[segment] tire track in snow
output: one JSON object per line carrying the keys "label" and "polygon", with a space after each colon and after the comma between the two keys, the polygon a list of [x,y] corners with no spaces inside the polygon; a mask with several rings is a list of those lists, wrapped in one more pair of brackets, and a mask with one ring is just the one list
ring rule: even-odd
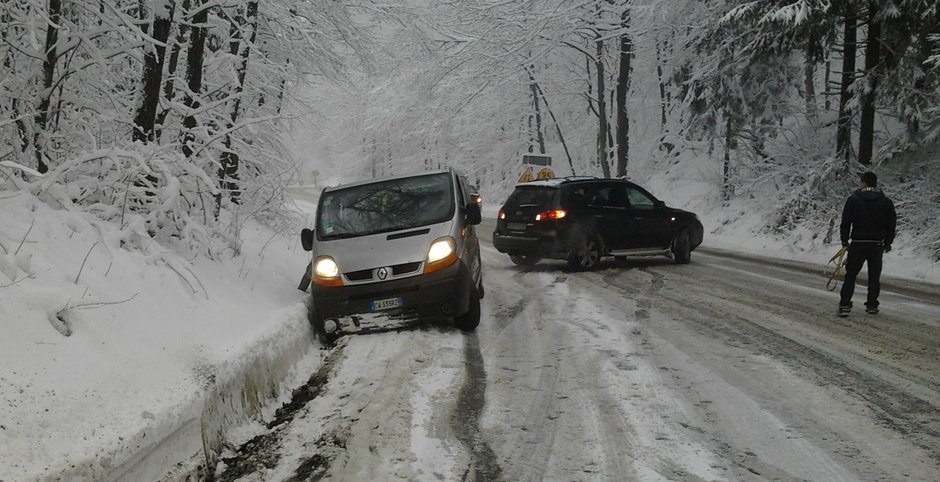
{"label": "tire track in snow", "polygon": [[478,337],[476,333],[470,333],[465,336],[464,348],[466,371],[466,379],[459,391],[455,410],[451,418],[451,425],[457,439],[467,448],[471,458],[471,463],[462,480],[477,481],[501,480],[501,471],[495,453],[481,436],[479,422],[485,402],[486,374]]}

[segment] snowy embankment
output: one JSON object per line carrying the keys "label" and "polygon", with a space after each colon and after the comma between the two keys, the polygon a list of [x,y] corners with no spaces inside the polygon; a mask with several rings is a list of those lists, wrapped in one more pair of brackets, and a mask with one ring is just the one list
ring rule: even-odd
{"label": "snowy embankment", "polygon": [[261,417],[262,406],[274,407],[320,363],[320,353],[307,324],[304,294],[295,288],[307,259],[295,236],[274,235],[264,227],[249,224],[242,228],[241,254],[229,253],[224,260],[186,259],[129,227],[122,228],[69,208],[54,209],[25,192],[2,192],[0,204],[0,384],[0,480],[68,479],[79,480],[155,479],[179,461],[196,457],[205,446],[212,455],[220,451],[224,431]]}

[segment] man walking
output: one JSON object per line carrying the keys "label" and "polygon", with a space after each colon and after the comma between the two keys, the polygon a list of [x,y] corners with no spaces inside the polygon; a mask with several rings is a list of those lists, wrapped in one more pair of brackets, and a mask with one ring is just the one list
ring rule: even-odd
{"label": "man walking", "polygon": [[877,176],[872,172],[866,172],[860,177],[859,189],[848,198],[843,209],[840,230],[842,246],[849,248],[845,274],[838,311],[838,315],[842,317],[848,316],[851,311],[856,278],[862,267],[863,263],[867,263],[868,275],[868,287],[866,310],[867,314],[876,314],[879,310],[880,276],[882,269],[882,257],[884,252],[889,252],[896,233],[896,213],[893,202],[877,189]]}

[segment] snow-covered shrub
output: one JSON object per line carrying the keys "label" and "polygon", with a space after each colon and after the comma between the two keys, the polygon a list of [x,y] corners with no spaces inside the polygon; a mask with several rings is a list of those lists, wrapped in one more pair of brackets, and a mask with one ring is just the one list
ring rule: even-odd
{"label": "snow-covered shrub", "polygon": [[940,209],[940,192],[936,187],[940,181],[940,170],[937,163],[937,156],[940,152],[940,143],[934,143],[933,148],[913,153],[899,153],[876,170],[879,174],[879,184],[894,202],[898,215],[898,238],[916,251],[922,251],[933,261],[940,261],[940,224],[935,220]]}
{"label": "snow-covered shrub", "polygon": [[109,148],[81,154],[55,166],[43,176],[33,172],[25,176],[30,181],[22,181],[20,176],[8,176],[8,180],[16,179],[18,188],[25,189],[54,208],[85,211],[118,226],[123,237],[120,246],[139,248],[151,238],[190,256],[200,254],[215,258],[228,251],[237,251],[239,247],[238,236],[240,227],[247,217],[274,219],[278,217],[285,198],[283,187],[287,182],[274,174],[265,174],[259,169],[243,183],[239,203],[235,204],[221,196],[214,176],[217,166],[206,159],[189,160],[174,149],[153,144],[132,144],[125,148]]}

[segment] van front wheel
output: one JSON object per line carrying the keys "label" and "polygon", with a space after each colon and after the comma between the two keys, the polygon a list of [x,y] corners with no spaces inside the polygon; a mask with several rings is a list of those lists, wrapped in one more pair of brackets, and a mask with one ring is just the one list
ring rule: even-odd
{"label": "van front wheel", "polygon": [[476,329],[480,322],[481,314],[480,297],[476,291],[472,291],[470,297],[468,310],[466,313],[455,318],[455,326],[462,331],[472,331]]}
{"label": "van front wheel", "polygon": [[308,320],[311,324],[318,340],[324,345],[331,345],[339,338],[339,334],[335,333],[328,333],[325,329],[325,320],[317,313],[316,309],[312,307],[308,310]]}

